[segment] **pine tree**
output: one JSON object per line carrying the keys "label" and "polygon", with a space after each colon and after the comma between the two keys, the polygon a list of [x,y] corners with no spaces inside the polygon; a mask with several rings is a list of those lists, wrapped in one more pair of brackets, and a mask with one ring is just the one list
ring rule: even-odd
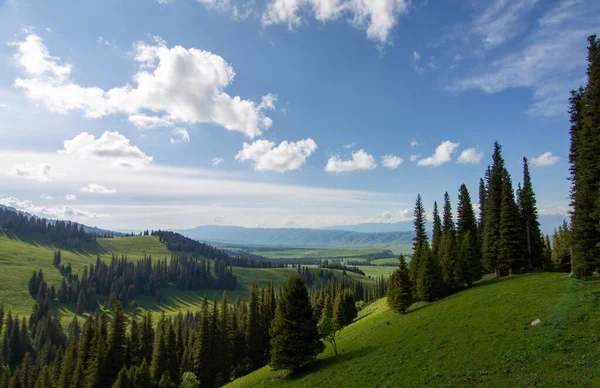
{"label": "pine tree", "polygon": [[[457,237],[459,257],[455,272],[455,278],[458,284],[466,284],[470,286],[481,277],[482,268],[481,267],[481,257],[478,236],[478,229],[476,217],[472,206],[470,194],[466,186],[462,184],[459,190],[459,194],[457,212]],[[470,244],[468,247],[462,246],[466,243]]]}
{"label": "pine tree", "polygon": [[158,385],[158,388],[177,388],[177,386],[173,381],[170,376],[170,374],[165,372],[161,378]]}
{"label": "pine tree", "polygon": [[167,368],[167,349],[165,328],[166,324],[166,317],[163,312],[158,323],[155,336],[154,349],[153,347],[151,370],[152,378],[156,381],[160,381]]}
{"label": "pine tree", "polygon": [[152,315],[148,310],[143,317],[140,333],[140,357],[146,360],[149,365],[152,361],[153,345],[155,341],[155,334],[153,320]]}
{"label": "pine tree", "polygon": [[321,342],[317,326],[317,322],[313,314],[305,282],[294,274],[292,274],[283,288],[277,307],[275,317],[270,331],[271,337],[271,358],[270,365],[275,369],[288,369],[295,370],[313,361],[317,355],[324,350],[324,344]]}
{"label": "pine tree", "polygon": [[116,380],[112,386],[112,388],[127,388],[131,386],[133,384],[129,380],[128,372],[127,367],[123,366],[118,373]]}
{"label": "pine tree", "polygon": [[544,247],[544,251],[543,255],[542,268],[546,271],[553,271],[554,269],[553,265],[552,264],[552,249],[549,235],[545,235]]}
{"label": "pine tree", "polygon": [[[458,253],[456,243],[456,229],[454,224],[450,199],[448,192],[445,192],[444,197],[444,202],[442,226],[442,235],[438,257],[442,269],[443,281],[447,292],[456,286],[455,275]],[[435,256],[433,252],[430,253]]]}
{"label": "pine tree", "polygon": [[118,372],[125,363],[126,358],[125,358],[127,349],[126,346],[126,318],[122,308],[121,304],[118,300],[112,307],[112,322],[110,326],[110,331],[108,343],[107,360],[107,378],[109,381],[113,381],[119,372]]}
{"label": "pine tree", "polygon": [[494,150],[492,158],[493,162],[486,175],[487,183],[487,188],[484,205],[483,226],[483,244],[482,249],[483,261],[488,271],[493,272],[499,276],[499,267],[498,263],[499,259],[500,227],[501,208],[503,184],[504,165],[504,161],[501,153],[502,149],[499,143],[495,141]]}
{"label": "pine tree", "polygon": [[431,302],[438,298],[441,294],[443,283],[442,269],[438,260],[432,253],[426,244],[423,252],[422,263],[421,263],[417,280],[417,285],[416,287],[418,299]]}
{"label": "pine tree", "polygon": [[74,342],[70,343],[65,352],[62,362],[60,370],[60,376],[58,382],[59,386],[63,387],[67,387],[72,385],[75,369],[76,371],[77,357],[77,350]]}
{"label": "pine tree", "polygon": [[145,358],[144,358],[140,366],[136,369],[135,374],[133,387],[154,387],[155,383],[152,378],[150,368]]}
{"label": "pine tree", "polygon": [[253,282],[250,293],[248,308],[247,323],[246,330],[247,328],[248,355],[254,366],[256,368],[260,367],[263,358],[262,345],[262,339],[260,323],[260,317],[258,288],[257,284]]}
{"label": "pine tree", "polygon": [[199,388],[200,386],[200,382],[192,372],[185,372],[182,376],[182,381],[180,387],[181,388]]}
{"label": "pine tree", "polygon": [[357,316],[357,311],[354,296],[351,290],[347,289],[344,289],[337,292],[334,304],[333,312],[333,316],[339,328],[341,329],[345,327],[351,323]]}
{"label": "pine tree", "polygon": [[527,158],[523,157],[523,184],[522,188],[519,192],[519,196],[518,201],[520,209],[522,222],[522,229],[524,233],[525,243],[525,261],[528,268],[539,268],[542,266],[543,252],[543,240],[538,219],[537,204],[534,191],[533,191]]}
{"label": "pine tree", "polygon": [[413,284],[416,284],[416,280],[420,269],[420,264],[423,256],[422,251],[429,246],[428,238],[425,227],[425,211],[420,194],[418,194],[415,205],[414,212],[414,218],[413,223],[415,231],[415,236],[413,240],[413,255],[409,267],[410,277]]}
{"label": "pine tree", "polygon": [[442,224],[439,213],[437,201],[434,202],[433,218],[433,222],[432,245],[432,251],[434,255],[439,255],[439,248],[441,240],[442,234]]}
{"label": "pine tree", "polygon": [[588,54],[587,83],[585,87],[571,93],[570,103],[571,127],[570,131],[571,139],[570,153],[569,157],[571,178],[572,233],[572,272],[578,277],[588,276],[600,267],[600,166],[598,155],[600,147],[600,41],[593,35],[588,38]]}
{"label": "pine tree", "polygon": [[413,303],[412,286],[406,261],[403,255],[400,255],[400,261],[399,266],[391,275],[388,282],[387,295],[387,303],[390,308],[395,311],[404,314],[406,311]]}
{"label": "pine tree", "polygon": [[521,238],[523,235],[521,225],[521,220],[519,210],[515,201],[511,178],[508,172],[504,170],[502,179],[503,183],[502,191],[501,214],[499,229],[500,237],[498,244],[498,257],[497,266],[502,274],[511,274],[519,270],[522,264],[522,256],[523,252],[521,244]]}

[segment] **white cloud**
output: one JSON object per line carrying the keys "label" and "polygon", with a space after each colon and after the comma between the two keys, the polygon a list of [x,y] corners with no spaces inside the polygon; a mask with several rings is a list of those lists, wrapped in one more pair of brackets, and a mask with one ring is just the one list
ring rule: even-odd
{"label": "white cloud", "polygon": [[416,139],[413,139],[410,143],[410,147],[413,148],[417,148],[415,147],[419,146],[419,144]]}
{"label": "white cloud", "polygon": [[380,44],[385,44],[389,42],[391,32],[397,23],[399,17],[408,11],[409,2],[405,0],[381,0],[377,1],[369,0],[269,0],[262,16],[262,22],[264,26],[276,24],[287,24],[290,29],[300,26],[304,20],[303,13],[311,13],[319,22],[327,22],[343,18],[348,20],[355,26],[366,31],[368,38]]}
{"label": "white cloud", "polygon": [[77,199],[77,197],[73,194],[68,194],[65,196],[65,200],[72,201],[76,201]]}
{"label": "white cloud", "polygon": [[110,42],[106,39],[101,36],[99,36],[96,41],[97,41],[98,44],[109,47],[116,47],[116,45],[114,42]]}
{"label": "white cloud", "polygon": [[421,154],[411,154],[409,158],[410,161],[413,162],[417,161],[420,158]]}
{"label": "white cloud", "polygon": [[54,197],[50,195],[43,193],[40,195],[40,199],[47,200],[54,200]]}
{"label": "white cloud", "polygon": [[[230,14],[234,20],[243,20],[247,18],[255,12],[253,9],[254,1],[226,0],[195,0],[210,9]],[[164,1],[172,1],[170,0],[161,0]]]}
{"label": "white cloud", "polygon": [[12,207],[18,210],[26,212],[40,217],[49,218],[69,219],[78,218],[90,218],[94,219],[99,217],[98,214],[83,210],[73,208],[69,206],[57,207],[46,207],[35,205],[31,202],[27,200],[20,200],[12,196],[8,197],[0,198],[0,204]]}
{"label": "white cloud", "polygon": [[382,165],[387,168],[391,169],[395,169],[402,164],[404,160],[402,158],[392,155],[385,155],[382,159]]}
{"label": "white cloud", "polygon": [[94,135],[83,132],[76,136],[71,140],[64,141],[64,149],[57,151],[61,154],[68,155],[76,159],[81,159],[104,160],[112,162],[112,165],[117,167],[140,168],[151,163],[153,158],[147,155],[136,146],[130,144],[130,140],[117,132],[112,132],[106,131],[100,138],[96,139]]}
{"label": "white cloud", "polygon": [[550,166],[555,164],[559,161],[559,157],[553,155],[552,152],[546,152],[537,157],[533,157],[531,160],[532,164],[539,167],[544,166]]}
{"label": "white cloud", "polygon": [[[477,67],[456,81],[450,89],[457,91],[477,89],[490,94],[513,88],[529,88],[533,94],[533,103],[527,112],[535,116],[551,116],[567,112],[569,91],[585,81],[584,77],[586,66],[586,37],[600,30],[600,3],[594,0],[563,0],[541,12],[539,17],[526,24],[521,9],[529,9],[535,1],[512,1],[498,0],[492,3],[488,12],[491,18],[496,18],[494,8],[502,5],[499,12],[508,15],[506,19],[497,19],[503,25],[497,29],[494,22],[484,30],[484,47],[494,47],[515,36],[512,32],[517,32],[523,35],[518,42],[504,50],[490,51],[490,55],[483,56]],[[519,11],[514,13],[502,11],[503,8]]]}
{"label": "white cloud", "polygon": [[424,71],[425,69],[420,65],[420,61],[421,57],[419,53],[415,51],[412,56],[412,61],[414,69],[419,73],[425,72]]}
{"label": "white cloud", "polygon": [[500,45],[519,35],[526,27],[523,20],[538,2],[538,0],[515,0],[511,1],[503,0],[493,0],[486,4],[486,8],[482,10],[476,17],[471,27],[471,32],[480,38],[485,49],[490,49]]}
{"label": "white cloud", "polygon": [[484,156],[483,152],[477,150],[477,149],[473,148],[470,148],[463,150],[457,160],[458,163],[467,164],[476,164],[480,163]]}
{"label": "white cloud", "polygon": [[456,149],[459,145],[458,143],[454,143],[450,141],[444,141],[437,147],[433,155],[429,157],[419,160],[418,164],[422,166],[439,166],[450,161],[451,161],[451,155]]}
{"label": "white cloud", "polygon": [[7,108],[8,106],[8,104],[2,103],[0,103],[0,108]]}
{"label": "white cloud", "polygon": [[250,138],[261,135],[262,131],[272,126],[272,121],[264,112],[274,108],[275,97],[270,94],[266,95],[259,104],[236,96],[232,97],[223,90],[233,82],[235,71],[221,56],[194,48],[187,49],[181,46],[167,47],[166,42],[157,36],[152,43],[138,42],[134,46],[135,60],[139,65],[139,71],[132,76],[133,84],[105,90],[98,87],[83,87],[70,80],[72,65],[62,64],[60,58],[51,56],[41,37],[30,33],[24,40],[10,43],[18,49],[14,59],[30,77],[15,79],[15,87],[23,89],[30,100],[42,102],[48,110],[58,113],[65,113],[75,110],[82,111],[86,117],[95,118],[117,114],[133,116],[132,123],[146,125],[151,122],[139,116],[151,111],[161,119],[153,123],[179,122],[188,124],[213,123],[228,130],[241,132]]}
{"label": "white cloud", "polygon": [[80,189],[81,193],[82,192],[98,194],[111,194],[116,193],[116,190],[112,189],[108,189],[107,187],[97,184],[93,183],[81,188]]}
{"label": "white cloud", "polygon": [[172,130],[172,136],[174,136],[170,138],[170,142],[171,144],[175,144],[182,143],[182,142],[189,143],[190,142],[190,138],[189,134],[185,128],[176,128]]}
{"label": "white cloud", "polygon": [[249,160],[256,162],[254,166],[256,171],[270,171],[283,172],[300,169],[306,162],[307,158],[317,149],[317,143],[312,139],[308,138],[297,142],[282,141],[277,147],[273,141],[261,140],[256,141],[251,144],[247,143],[243,143],[243,149],[239,151],[235,158],[241,162]]}
{"label": "white cloud", "polygon": [[170,127],[174,126],[173,122],[163,117],[152,116],[148,116],[144,114],[137,114],[128,116],[128,121],[138,128],[145,129],[159,127]]}
{"label": "white cloud", "polygon": [[361,170],[371,170],[377,167],[373,156],[369,154],[362,149],[352,152],[352,160],[342,160],[338,154],[330,157],[324,170],[331,173],[337,173]]}
{"label": "white cloud", "polygon": [[35,180],[41,182],[46,182],[52,179],[57,176],[54,171],[51,165],[47,163],[32,164],[28,162],[23,164],[17,164],[12,167],[8,173],[8,175],[15,177],[20,177],[28,179]]}
{"label": "white cloud", "polygon": [[213,166],[217,166],[221,164],[224,160],[224,159],[220,157],[216,157],[212,159],[212,162]]}
{"label": "white cloud", "polygon": [[344,143],[343,148],[350,149],[354,148],[356,144],[357,143],[348,143],[350,144],[345,144]]}

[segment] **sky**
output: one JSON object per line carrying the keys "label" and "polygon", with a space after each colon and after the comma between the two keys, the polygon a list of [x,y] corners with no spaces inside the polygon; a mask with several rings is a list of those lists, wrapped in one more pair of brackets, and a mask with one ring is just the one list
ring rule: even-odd
{"label": "sky", "polygon": [[587,36],[600,32],[600,2],[593,0],[490,0],[486,1],[332,0],[106,0],[101,2],[0,0],[0,203],[49,218],[67,219],[110,229],[183,228],[210,224],[255,227],[320,227],[332,225],[411,220],[415,198],[420,192],[428,213],[448,190],[455,206],[459,186],[465,182],[476,205],[478,184],[490,160],[494,141],[499,141],[515,187],[522,177],[521,160],[527,156],[541,214],[565,214],[568,210],[569,91],[585,83]]}

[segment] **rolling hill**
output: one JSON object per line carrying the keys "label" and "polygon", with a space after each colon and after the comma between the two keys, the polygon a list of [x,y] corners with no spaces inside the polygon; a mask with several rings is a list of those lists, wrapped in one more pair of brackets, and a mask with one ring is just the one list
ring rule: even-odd
{"label": "rolling hill", "polygon": [[[304,370],[288,376],[285,371],[274,371],[268,366],[232,382],[228,387],[364,387],[429,386],[444,387],[467,386],[596,386],[600,380],[600,334],[597,329],[600,324],[600,284],[576,281],[561,273],[532,273],[486,282],[431,304],[421,303],[413,305],[407,315],[400,315],[389,310],[384,299],[378,300],[360,312],[356,321],[340,332],[338,344],[339,356],[335,357],[329,345],[313,365]],[[532,327],[532,322],[540,318],[541,324]]]}

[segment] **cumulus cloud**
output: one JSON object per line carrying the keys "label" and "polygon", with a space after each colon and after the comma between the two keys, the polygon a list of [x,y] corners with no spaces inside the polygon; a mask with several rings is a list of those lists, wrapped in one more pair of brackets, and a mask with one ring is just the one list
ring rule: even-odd
{"label": "cumulus cloud", "polygon": [[422,154],[411,154],[409,158],[410,161],[413,162],[417,161],[421,155]]}
{"label": "cumulus cloud", "polygon": [[476,164],[480,163],[484,156],[483,152],[477,150],[477,149],[473,148],[470,148],[463,150],[457,160],[458,163],[467,164]]}
{"label": "cumulus cloud", "polygon": [[533,165],[538,167],[545,166],[550,166],[555,164],[559,161],[559,157],[553,155],[552,152],[546,152],[537,157],[532,157],[531,161]]}
{"label": "cumulus cloud", "polygon": [[381,44],[386,44],[390,39],[390,33],[397,23],[399,17],[408,11],[409,2],[405,0],[381,0],[377,1],[367,0],[268,0],[265,11],[262,16],[262,24],[266,26],[277,24],[287,24],[290,29],[300,26],[304,20],[304,14],[311,13],[319,22],[326,22],[341,19],[346,19],[358,28],[365,30],[369,39]]}
{"label": "cumulus cloud", "polygon": [[311,137],[297,142],[282,141],[277,147],[273,141],[261,140],[256,141],[251,144],[247,143],[243,143],[243,149],[239,151],[235,158],[241,162],[249,160],[255,162],[254,167],[256,171],[270,171],[283,172],[300,169],[305,164],[307,159],[317,148],[316,142]]}
{"label": "cumulus cloud", "polygon": [[454,143],[450,141],[444,141],[437,147],[433,155],[429,157],[419,160],[418,164],[422,166],[439,166],[450,161],[451,161],[451,156],[459,145],[458,143]]}
{"label": "cumulus cloud", "polygon": [[[135,59],[139,68],[132,78],[133,83],[107,90],[96,87],[84,87],[70,80],[72,64],[62,64],[60,58],[52,56],[40,37],[31,33],[22,40],[10,44],[16,48],[15,59],[29,78],[17,78],[14,83],[16,87],[24,90],[29,99],[43,103],[48,110],[59,113],[65,113],[75,110],[82,111],[86,117],[97,118],[117,114],[132,116],[131,122],[141,127],[178,122],[189,124],[211,123],[221,126],[228,130],[241,132],[250,138],[261,135],[262,131],[272,126],[272,121],[264,112],[274,108],[275,98],[270,93],[258,104],[250,100],[245,100],[238,96],[231,96],[224,91],[233,81],[235,73],[231,65],[218,55],[194,48],[187,49],[181,46],[168,47],[165,41],[158,37],[153,38],[152,43],[138,42],[134,45]],[[145,112],[151,112],[160,119],[148,119]]]}
{"label": "cumulus cloud", "polygon": [[73,194],[68,194],[65,196],[65,200],[72,201],[76,201],[77,199],[77,197]]}
{"label": "cumulus cloud", "polygon": [[42,217],[47,218],[52,218],[67,219],[80,217],[83,218],[90,218],[94,219],[99,217],[98,214],[68,206],[58,207],[46,207],[35,205],[30,201],[26,200],[20,200],[12,196],[10,197],[6,197],[0,198],[0,204],[12,207],[18,210]]}
{"label": "cumulus cloud", "polygon": [[391,169],[395,169],[402,164],[404,160],[402,158],[392,155],[385,155],[382,159],[382,165],[387,168]]}
{"label": "cumulus cloud", "polygon": [[107,188],[107,187],[97,184],[93,183],[81,188],[80,189],[81,192],[97,194],[111,194],[116,193],[116,190]]}
{"label": "cumulus cloud", "polygon": [[47,182],[51,180],[58,175],[54,173],[54,171],[51,165],[47,163],[31,164],[33,163],[26,163],[22,164],[16,164],[9,170],[8,174],[9,176],[18,177],[34,180],[41,182]]}
{"label": "cumulus cloud", "polygon": [[215,157],[217,158],[213,158],[212,161],[213,166],[217,166],[221,164],[224,160],[224,159],[220,157]]}
{"label": "cumulus cloud", "polygon": [[410,147],[413,148],[417,147],[419,144],[416,139],[413,139],[410,143]]}
{"label": "cumulus cloud", "polygon": [[119,167],[138,168],[151,163],[153,158],[147,155],[136,146],[130,144],[130,140],[117,132],[112,132],[106,131],[100,138],[96,139],[95,136],[85,132],[80,133],[71,140],[64,141],[64,149],[57,152],[73,157],[76,159],[82,159],[103,160],[111,162],[113,166]]}
{"label": "cumulus cloud", "polygon": [[352,159],[343,161],[339,155],[335,155],[329,158],[326,166],[325,171],[332,173],[337,173],[361,170],[371,170],[377,167],[373,156],[369,154],[362,149],[352,152]]}
{"label": "cumulus cloud", "polygon": [[174,136],[170,138],[170,143],[173,144],[181,143],[183,142],[188,143],[190,142],[190,138],[189,134],[185,128],[176,128],[172,130],[172,136]]}
{"label": "cumulus cloud", "polygon": [[128,116],[128,121],[138,128],[145,129],[160,127],[170,127],[175,126],[173,122],[163,117],[150,116],[143,114],[136,114]]}

